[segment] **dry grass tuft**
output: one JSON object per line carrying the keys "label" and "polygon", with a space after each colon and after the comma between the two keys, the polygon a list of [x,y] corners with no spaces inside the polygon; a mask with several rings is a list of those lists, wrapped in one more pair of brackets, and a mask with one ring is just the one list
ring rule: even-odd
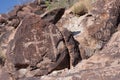
{"label": "dry grass tuft", "polygon": [[94,1],[96,0],[78,0],[80,1],[76,3],[70,8],[70,12],[71,12],[78,15],[82,15],[88,12],[92,9],[92,3],[96,2]]}

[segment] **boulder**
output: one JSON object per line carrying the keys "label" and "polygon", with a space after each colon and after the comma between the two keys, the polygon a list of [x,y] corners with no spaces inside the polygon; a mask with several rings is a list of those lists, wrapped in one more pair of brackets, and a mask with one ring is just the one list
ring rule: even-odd
{"label": "boulder", "polygon": [[[119,57],[120,57],[119,53],[120,49],[119,43],[120,33],[119,28],[120,30],[120,0],[91,0],[94,2],[89,10],[89,5],[82,6],[83,10],[78,9],[78,11],[74,14],[65,11],[65,8],[59,8],[48,11],[44,13],[46,8],[44,0],[40,3],[35,2],[36,0],[32,2],[21,6],[16,6],[14,10],[5,15],[0,15],[0,80],[89,80],[119,80],[120,70],[119,66],[120,61]],[[87,9],[84,14],[80,13],[85,10],[83,9]],[[79,7],[79,3],[77,3],[76,8]]]}
{"label": "boulder", "polygon": [[21,11],[24,6],[23,5],[21,6],[15,6],[14,9],[9,12],[8,11],[8,16],[10,17],[8,17],[10,20],[16,18],[18,12]]}
{"label": "boulder", "polygon": [[17,18],[14,18],[16,19],[11,19],[13,20],[9,21],[8,26],[13,26],[11,27],[17,28],[20,22],[21,21]]}
{"label": "boulder", "polygon": [[119,59],[120,55],[120,45],[119,47],[120,41],[120,31],[119,31],[115,33],[114,33],[111,38],[109,42],[105,45],[104,49],[99,52],[95,54],[87,60],[84,60],[80,62],[77,66],[72,69],[68,70],[64,70],[56,72],[54,72],[48,75],[43,76],[38,80],[61,80],[59,79],[64,80],[88,80],[86,79],[93,80],[119,80],[120,76],[119,78],[120,72],[120,67],[119,69],[120,65],[119,63],[120,61],[120,57]]}
{"label": "boulder", "polygon": [[13,27],[4,25],[5,26],[0,27],[0,64],[3,65],[4,65],[4,64],[6,57],[6,52],[9,41],[12,37],[12,35],[14,32],[14,28]]}
{"label": "boulder", "polygon": [[55,8],[57,9],[53,9],[49,11],[46,11],[44,14],[40,15],[42,19],[43,19],[52,23],[55,24],[59,21],[64,13],[65,9],[66,8]]}
{"label": "boulder", "polygon": [[[34,15],[30,16],[26,16],[24,20],[23,20],[21,24],[17,29],[14,37],[13,40],[10,41],[7,51],[7,55],[6,66],[9,67],[10,70],[9,70],[11,74],[17,78],[25,76],[27,77],[34,76],[39,76],[44,75],[50,73],[54,70],[58,70],[66,68],[70,68],[70,63],[71,65],[71,66],[75,66],[80,60],[81,59],[80,57],[78,45],[76,41],[74,39],[72,35],[68,30],[63,28],[59,29],[53,24],[50,23],[43,20],[38,16],[37,15]],[[14,72],[16,73],[13,73]]]}
{"label": "boulder", "polygon": [[[67,28],[69,30],[73,32],[75,38],[80,44],[81,55],[84,55],[83,58],[92,56],[95,52],[101,50],[104,46],[109,40],[112,34],[116,31],[117,27],[120,22],[119,18],[120,12],[120,1],[118,0],[108,0],[110,1],[102,0],[96,0],[94,4],[93,2],[92,8],[89,10],[90,11],[82,16],[77,16],[73,14],[71,14],[66,11],[62,18],[61,19],[57,24],[58,26]],[[79,5],[75,5],[77,4],[73,5],[74,6],[79,9]]]}
{"label": "boulder", "polygon": [[0,25],[4,24],[2,23],[6,24],[7,22],[5,18],[1,16],[3,15],[0,15],[0,16]]}

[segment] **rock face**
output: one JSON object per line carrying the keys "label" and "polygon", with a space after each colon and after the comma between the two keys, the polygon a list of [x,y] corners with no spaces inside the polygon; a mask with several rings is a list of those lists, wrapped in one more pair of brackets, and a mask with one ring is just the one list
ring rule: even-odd
{"label": "rock face", "polygon": [[[17,70],[15,72],[19,74],[23,74],[21,72],[28,69],[30,71],[24,72],[27,73],[22,76],[39,76],[47,74],[53,71],[53,70],[57,70],[70,67],[70,60],[73,67],[74,66],[78,63],[78,62],[80,59],[79,49],[74,39],[70,33],[70,32],[65,29],[62,28],[61,31],[54,25],[41,19],[39,16],[34,15],[32,16],[27,16],[22,22],[21,26],[18,27],[15,34],[14,39],[10,41],[10,44],[7,51],[7,65],[10,69],[9,71],[13,72],[13,70]],[[11,64],[15,67],[11,68],[11,66],[8,64]],[[19,77],[19,75],[16,76]],[[13,76],[15,76],[14,74]]]}
{"label": "rock face", "polygon": [[120,73],[120,69],[119,66],[120,68],[119,60],[120,62],[119,56],[120,56],[119,52],[120,48],[119,43],[120,35],[120,31],[119,31],[115,33],[112,37],[108,43],[104,48],[103,50],[98,53],[94,55],[90,58],[88,60],[84,60],[80,63],[73,69],[64,71],[60,71],[55,73],[55,72],[49,75],[50,76],[45,76],[41,77],[42,78],[38,80],[61,80],[59,79],[68,80],[88,80],[86,79],[93,80],[119,80],[120,76],[119,78]]}
{"label": "rock face", "polygon": [[46,11],[43,15],[42,13],[41,18],[45,20],[46,21],[48,21],[54,24],[56,24],[60,19],[64,13],[65,12],[65,8],[56,8],[58,9],[53,9],[49,11]]}
{"label": "rock face", "polygon": [[[91,56],[97,51],[101,50],[103,47],[107,42],[110,38],[113,33],[115,32],[119,22],[119,18],[120,10],[119,12],[120,6],[119,8],[120,1],[118,0],[111,0],[107,1],[103,0],[98,1],[96,0],[95,4],[94,2],[92,8],[88,13],[84,15],[79,17],[80,16],[71,15],[73,14],[68,14],[68,11],[65,12],[65,16],[64,14],[63,16],[57,25],[60,26],[64,27],[73,32],[75,38],[80,44],[81,54],[85,56],[85,57],[89,57]],[[73,6],[77,7],[76,3],[74,6],[73,4]],[[79,9],[79,4],[78,7]]]}
{"label": "rock face", "polygon": [[6,57],[5,58],[5,54],[7,49],[8,42],[9,44],[10,34],[12,34],[14,32],[14,28],[10,26],[7,25],[8,23],[6,18],[1,15],[0,16],[0,64],[4,65],[3,64]]}
{"label": "rock face", "polygon": [[[120,70],[119,66],[120,61],[119,57],[120,49],[120,30],[119,32],[120,24],[120,0],[96,0],[93,4],[91,9],[86,12],[89,12],[82,16],[77,16],[66,11],[64,14],[65,8],[60,8],[45,12],[46,9],[45,0],[35,0],[34,2],[28,3],[24,5],[18,6],[13,10],[7,14],[1,14],[0,17],[0,80],[89,80],[119,80]],[[75,6],[77,10],[77,5],[75,5]],[[87,9],[87,7],[89,6],[85,5]],[[79,2],[78,5],[79,7]]]}

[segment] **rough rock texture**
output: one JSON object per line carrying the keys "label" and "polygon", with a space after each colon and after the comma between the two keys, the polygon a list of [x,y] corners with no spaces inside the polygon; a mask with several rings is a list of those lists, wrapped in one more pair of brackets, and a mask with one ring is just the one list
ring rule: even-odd
{"label": "rough rock texture", "polygon": [[[32,3],[29,3],[25,5],[17,6],[15,6],[14,10],[11,11],[7,14],[1,14],[0,17],[0,68],[1,66],[0,73],[0,80],[15,80],[24,77],[28,77],[39,76],[44,75],[50,73],[54,70],[57,70],[66,68],[70,68],[70,66],[75,66],[81,59],[78,44],[74,39],[72,34],[66,29],[61,28],[59,29],[54,25],[61,17],[64,13],[65,9],[63,8],[55,9],[44,13],[46,8],[40,5],[35,2]],[[43,5],[46,3],[40,3]]]}
{"label": "rough rock texture", "polygon": [[[75,66],[78,62],[80,59],[79,49],[74,39],[70,33],[70,32],[65,29],[62,28],[61,32],[55,25],[54,25],[41,19],[39,16],[34,15],[32,16],[26,16],[19,27],[17,29],[13,40],[10,41],[7,51],[7,59],[6,66],[10,68],[7,70],[11,72],[8,72],[13,75],[16,79],[20,77],[26,76],[27,77],[35,76],[39,76],[47,74],[53,71],[53,70],[57,70],[65,68],[69,68],[71,62],[71,66]],[[15,73],[15,74],[13,73],[14,71]],[[32,23],[29,23],[30,22]],[[18,75],[15,75],[16,74]]]}
{"label": "rough rock texture", "polygon": [[[34,2],[33,3],[29,3],[25,5],[21,5],[15,6],[13,10],[9,12],[7,13],[9,14],[0,14],[0,47],[2,51],[2,54],[5,54],[6,53],[6,49],[8,48],[6,48],[9,42],[13,37],[16,30],[14,29],[16,28],[20,25],[24,17],[26,16],[36,14],[34,12],[39,9],[41,9],[41,10],[42,13],[40,14],[44,13],[43,8],[42,10],[41,7]],[[33,6],[34,4],[34,8]]]}
{"label": "rough rock texture", "polygon": [[60,79],[65,80],[89,80],[87,79],[92,80],[119,80],[120,76],[119,78],[120,72],[120,63],[119,65],[120,61],[119,57],[120,55],[119,53],[120,49],[119,43],[120,39],[120,31],[119,31],[115,33],[112,37],[108,43],[104,48],[103,50],[98,53],[94,55],[90,58],[88,60],[84,60],[75,67],[74,69],[61,71],[55,72],[54,72],[51,74],[47,76],[42,76],[40,80],[62,80]]}
{"label": "rough rock texture", "polygon": [[[13,10],[7,14],[1,14],[0,17],[0,80],[119,80],[120,70],[119,66],[120,61],[119,57],[120,49],[120,11],[120,0],[94,0],[97,1],[93,4],[93,8],[84,15],[82,16],[77,16],[73,14],[68,14],[67,11],[64,14],[65,8],[54,9],[50,11],[45,12],[46,8],[44,0],[42,2],[38,2],[38,0],[33,1],[35,2],[28,3],[24,5],[18,6]],[[83,60],[80,60],[82,56]]]}
{"label": "rough rock texture", "polygon": [[56,24],[62,16],[64,14],[65,8],[58,8],[56,9],[52,9],[54,10],[46,11],[43,15],[42,13],[41,18],[45,20],[46,21],[48,21],[54,24]]}
{"label": "rough rock texture", "polygon": [[[106,43],[110,38],[113,33],[115,32],[119,22],[120,22],[119,20],[120,16],[119,18],[120,12],[120,1],[118,0],[107,0],[109,1],[103,0],[97,0],[94,4],[92,9],[89,12],[89,13],[79,17],[80,16],[71,15],[73,14],[68,14],[67,10],[62,18],[57,25],[60,26],[64,27],[71,31],[72,31],[75,36],[74,36],[76,39],[80,44],[81,53],[84,57],[86,54],[86,58],[87,56],[89,57],[95,53],[96,51],[101,50]],[[75,5],[77,4],[73,5],[73,6],[77,6]],[[78,7],[79,9],[79,4]]]}
{"label": "rough rock texture", "polygon": [[[44,11],[45,7],[43,8],[35,2],[31,2],[33,3],[28,3],[24,5],[15,6],[14,9],[7,14],[1,14],[0,17],[0,49],[1,55],[0,53],[1,58],[3,56],[5,57],[6,50],[9,42],[12,38],[13,40],[14,35],[16,31],[17,30],[15,29],[21,25],[23,20],[25,17],[26,16],[33,15],[40,15],[42,16],[45,11],[45,9]],[[56,23],[61,17],[63,14],[65,10],[64,8],[58,8],[60,9],[56,9],[54,12],[54,10],[49,12],[51,13],[49,14],[50,13],[45,13],[47,14],[42,17],[43,18],[45,19],[43,20],[48,19],[47,21],[52,23]],[[36,13],[36,9],[38,11],[39,9],[39,12],[42,12],[39,14]],[[43,5],[45,5],[45,3],[40,3]],[[49,15],[51,14],[52,12],[52,15]]]}
{"label": "rough rock texture", "polygon": [[6,25],[8,24],[7,19],[1,15],[0,16],[0,21],[1,19],[0,24],[0,64],[4,65],[3,64],[6,57],[5,56],[5,55],[7,48],[10,38],[13,38],[9,36],[14,32],[14,28],[11,26]]}

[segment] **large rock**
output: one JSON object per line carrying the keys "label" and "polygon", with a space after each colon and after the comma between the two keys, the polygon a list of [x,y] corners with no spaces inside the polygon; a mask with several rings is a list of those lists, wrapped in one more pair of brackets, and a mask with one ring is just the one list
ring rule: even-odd
{"label": "large rock", "polygon": [[[119,53],[120,49],[119,44],[119,37],[120,31],[119,33],[120,15],[120,0],[93,0],[97,2],[95,2],[92,9],[88,11],[89,12],[82,16],[77,16],[73,14],[65,13],[65,14],[59,22],[59,20],[64,13],[65,8],[55,9],[51,11],[46,12],[45,14],[41,15],[45,10],[44,2],[39,4],[35,2],[33,3],[29,3],[25,5],[19,6],[9,13],[5,15],[0,16],[0,65],[0,80],[63,80],[88,80],[86,79],[95,80],[103,80],[101,79],[110,80],[119,80],[120,71],[119,58]],[[81,54],[82,58],[86,58],[90,57],[88,60],[82,60],[79,64],[78,62],[81,58],[79,53]],[[5,53],[7,48],[7,55],[1,55],[2,50],[2,54]],[[80,52],[78,48],[78,43],[79,41],[80,45]],[[118,32],[113,35],[114,31],[118,31]],[[77,43],[74,39],[75,37],[78,42]],[[72,33],[68,31],[69,29]],[[89,56],[94,55],[91,57]]]}
{"label": "large rock", "polygon": [[7,23],[6,19],[4,17],[3,18],[1,14],[0,16],[0,25],[5,24]]}
{"label": "large rock", "polygon": [[14,28],[10,26],[7,26],[8,22],[7,23],[7,18],[2,15],[0,15],[0,66],[1,64],[4,65],[4,63],[6,56],[5,58],[6,55],[5,54],[7,49],[7,45],[8,45],[10,39],[10,35],[14,32]]}
{"label": "large rock", "polygon": [[15,6],[14,9],[9,12],[8,13],[9,17],[7,18],[11,19],[14,19],[17,15],[18,12],[21,11],[24,6]]}
{"label": "large rock", "polygon": [[49,11],[46,11],[44,14],[40,15],[42,19],[43,19],[52,23],[55,24],[60,20],[65,11],[65,8],[55,8],[57,9],[53,9]]}
{"label": "large rock", "polygon": [[63,28],[59,29],[54,25],[41,19],[39,16],[34,15],[32,16],[28,16],[23,20],[21,24],[17,29],[13,40],[10,41],[7,52],[7,59],[6,66],[10,68],[7,70],[11,72],[9,73],[16,77],[16,78],[26,76],[26,77],[33,76],[39,76],[47,74],[53,71],[53,70],[57,70],[70,67],[70,63],[73,66],[75,66],[81,58],[80,57],[78,45],[76,41],[74,39],[72,35],[68,30],[64,29]]}
{"label": "large rock", "polygon": [[[81,55],[83,55],[83,58],[92,56],[95,52],[101,50],[103,47],[108,41],[113,33],[115,32],[118,25],[120,21],[119,19],[120,11],[120,1],[118,0],[108,0],[110,1],[102,0],[96,0],[96,1],[93,5],[93,6],[89,11],[88,13],[84,15],[79,17],[80,16],[71,15],[73,14],[68,14],[67,10],[62,18],[57,25],[60,26],[64,27],[71,31],[72,31],[75,36],[74,36],[76,39],[80,44]],[[75,4],[76,5],[72,5],[76,7],[77,5]],[[78,4],[78,9],[79,9],[79,5]]]}
{"label": "large rock", "polygon": [[[11,35],[14,31],[15,30],[11,27],[9,27],[5,29],[5,26],[4,29],[2,33],[0,35],[0,58],[3,62],[3,59],[7,58],[6,57],[6,52],[7,48]],[[9,30],[6,30],[7,29]]]}
{"label": "large rock", "polygon": [[87,79],[92,80],[105,80],[103,79],[108,80],[119,80],[120,76],[119,78],[120,72],[120,57],[119,59],[120,55],[120,31],[116,32],[116,33],[112,35],[112,37],[108,43],[104,48],[103,50],[98,53],[97,53],[87,60],[80,61],[82,62],[78,64],[74,69],[68,70],[64,70],[56,72],[54,72],[50,74],[47,76],[42,76],[40,80],[61,80],[59,79],[64,80],[89,80]]}

